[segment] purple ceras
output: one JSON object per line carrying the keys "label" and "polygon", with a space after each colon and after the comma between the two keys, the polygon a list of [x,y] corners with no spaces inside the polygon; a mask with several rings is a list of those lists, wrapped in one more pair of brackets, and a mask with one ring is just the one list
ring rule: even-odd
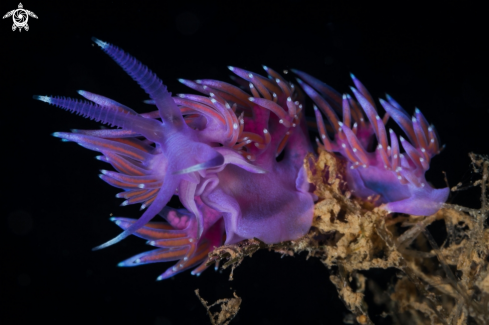
{"label": "purple ceras", "polygon": [[[449,188],[437,189],[432,188],[425,179],[425,173],[429,168],[430,159],[440,152],[439,141],[433,125],[429,125],[419,109],[415,109],[415,115],[411,118],[396,101],[387,95],[387,101],[380,99],[380,103],[386,112],[383,118],[379,116],[372,97],[360,81],[352,73],[351,77],[356,87],[350,87],[356,100],[347,94],[342,96],[325,84],[304,72],[293,70],[301,79],[297,79],[300,85],[316,104],[314,108],[323,147],[329,151],[340,153],[347,161],[346,177],[348,186],[355,196],[382,206],[389,211],[424,216],[435,214],[447,199],[449,194]],[[408,139],[399,138],[405,153],[401,154],[398,136],[390,128],[388,137],[385,126],[390,116],[405,133]],[[322,117],[318,107],[327,117],[334,132],[334,141],[327,135]],[[343,121],[339,119],[337,113],[342,115]],[[376,140],[377,144],[376,148],[372,146]]]}

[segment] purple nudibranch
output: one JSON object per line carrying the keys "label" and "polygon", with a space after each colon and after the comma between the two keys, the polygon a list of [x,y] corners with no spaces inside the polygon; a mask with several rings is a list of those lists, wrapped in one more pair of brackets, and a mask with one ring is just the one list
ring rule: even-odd
{"label": "purple nudibranch", "polygon": [[[303,162],[307,153],[312,151],[304,119],[304,100],[302,91],[273,70],[264,66],[268,78],[233,66],[228,68],[241,79],[242,88],[217,80],[178,81],[205,95],[183,94],[173,97],[159,78],[145,66],[115,46],[97,39],[92,39],[137,82],[151,98],[147,102],[156,105],[157,111],[139,114],[130,108],[111,99],[85,91],[78,93],[91,102],[59,97],[38,96],[34,98],[117,128],[53,133],[57,137],[102,153],[97,159],[111,164],[116,171],[101,170],[100,178],[111,185],[125,190],[116,196],[125,199],[122,205],[141,203],[145,211],[139,219],[116,217],[110,219],[124,230],[120,235],[94,249],[100,249],[114,244],[132,234],[148,240],[148,244],[157,248],[122,261],[118,266],[133,266],[158,262],[179,261],[157,278],[161,280],[193,267],[192,274],[199,275],[206,267],[209,252],[224,243],[231,244],[250,238],[257,238],[267,243],[295,240],[307,233],[312,223],[315,196],[308,182]],[[316,141],[327,150],[339,153],[347,160],[347,183],[354,195],[362,199],[373,199],[376,205],[383,204],[388,211],[424,215],[434,214],[448,198],[448,189],[434,189],[426,181],[424,175],[430,160],[440,149],[435,130],[417,109],[413,119],[390,97],[380,103],[387,112],[382,120],[378,115],[372,98],[362,84],[353,76],[355,100],[348,95],[341,95],[325,84],[305,73],[293,70],[299,77],[298,84],[316,104],[315,109],[321,140]],[[401,146],[395,133],[390,129],[388,139],[385,124],[389,116],[401,127],[408,139],[400,138]],[[334,140],[328,138],[320,110],[326,115],[334,131]],[[176,209],[165,206],[175,194],[186,209]],[[379,145],[372,153],[368,147],[376,138]],[[166,221],[150,222],[157,214]],[[402,145],[406,153],[399,153]],[[282,152],[284,158],[276,160]]]}

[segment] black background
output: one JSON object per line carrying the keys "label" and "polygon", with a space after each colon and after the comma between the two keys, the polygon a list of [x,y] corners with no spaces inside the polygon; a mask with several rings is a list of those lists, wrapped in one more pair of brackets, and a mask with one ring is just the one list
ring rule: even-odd
{"label": "black background", "polygon": [[[437,187],[444,186],[442,171],[446,172],[450,185],[472,180],[467,152],[489,153],[487,127],[489,112],[487,102],[488,76],[487,18],[482,7],[459,1],[446,1],[428,6],[411,2],[386,3],[341,1],[334,4],[285,0],[280,2],[228,1],[215,2],[137,1],[130,3],[110,1],[57,2],[25,1],[22,5],[40,18],[29,18],[30,31],[11,32],[12,18],[0,20],[1,75],[1,157],[4,162],[0,232],[2,261],[0,269],[1,324],[77,324],[209,324],[205,311],[193,291],[199,287],[203,297],[210,302],[231,296],[234,289],[243,299],[242,309],[232,324],[340,324],[347,312],[328,279],[330,272],[317,260],[260,252],[245,261],[235,272],[233,281],[228,281],[228,270],[221,273],[208,270],[197,279],[186,272],[163,282],[154,281],[171,263],[156,264],[134,268],[116,268],[117,262],[149,248],[140,240],[133,237],[102,251],[92,252],[91,248],[117,235],[120,229],[108,220],[111,215],[139,217],[138,207],[120,207],[121,200],[114,197],[117,191],[97,178],[98,170],[108,166],[94,159],[96,154],[71,143],[63,143],[49,134],[74,128],[97,128],[97,124],[32,99],[33,94],[77,97],[76,90],[83,89],[112,98],[141,112],[149,110],[140,100],[146,99],[144,92],[89,39],[94,36],[123,48],[152,69],[174,93],[193,92],[177,82],[177,78],[211,78],[229,81],[227,66],[232,65],[261,73],[261,63],[280,71],[295,68],[308,72],[345,93],[350,85],[349,72],[354,72],[376,98],[389,93],[410,113],[418,106],[430,122],[435,124],[446,150],[432,162],[428,177]],[[477,207],[477,191],[467,191],[450,200]],[[379,270],[368,273],[386,287],[395,280],[395,273]],[[17,7],[17,1],[7,0],[0,5],[1,15]],[[379,315],[383,309],[375,308],[371,316],[376,323],[391,323]]]}

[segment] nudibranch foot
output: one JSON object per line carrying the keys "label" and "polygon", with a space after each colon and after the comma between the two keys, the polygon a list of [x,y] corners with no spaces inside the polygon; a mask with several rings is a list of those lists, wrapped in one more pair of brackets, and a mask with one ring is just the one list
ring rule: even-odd
{"label": "nudibranch foot", "polygon": [[425,190],[421,191],[417,191],[417,188],[413,188],[411,192],[411,197],[403,200],[391,202],[384,205],[385,209],[390,212],[396,212],[422,216],[427,216],[435,214],[447,200],[449,193],[449,188]]}

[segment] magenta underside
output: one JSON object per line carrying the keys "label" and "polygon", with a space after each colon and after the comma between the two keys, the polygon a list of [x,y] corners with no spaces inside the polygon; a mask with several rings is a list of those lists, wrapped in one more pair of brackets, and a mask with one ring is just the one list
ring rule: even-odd
{"label": "magenta underside", "polygon": [[[304,99],[300,90],[271,69],[264,67],[268,78],[237,68],[229,67],[237,76],[241,88],[217,80],[179,81],[206,96],[184,94],[172,97],[160,80],[146,67],[113,45],[97,40],[93,40],[147,91],[151,99],[148,103],[156,105],[157,111],[141,114],[110,99],[84,91],[78,92],[93,103],[55,97],[39,96],[35,98],[118,128],[94,130],[75,130],[71,133],[57,132],[55,136],[103,153],[97,159],[111,164],[118,172],[102,170],[101,178],[108,183],[124,190],[116,196],[125,199],[123,205],[141,203],[146,210],[139,219],[116,217],[111,219],[124,230],[119,236],[96,248],[100,249],[114,244],[132,234],[146,239],[155,250],[143,253],[121,262],[120,267],[178,260],[176,264],[157,278],[164,279],[196,266],[192,273],[199,275],[209,262],[208,253],[223,243],[232,244],[248,238],[257,238],[267,243],[295,240],[307,233],[312,223],[314,199],[303,165],[305,154],[312,151],[303,116]],[[418,109],[412,120],[392,98],[380,102],[387,112],[382,121],[378,115],[373,100],[361,83],[353,77],[356,88],[352,88],[356,101],[347,95],[341,96],[322,82],[300,71],[293,71],[300,77],[299,84],[327,117],[335,135],[333,140],[329,139],[319,110],[315,108],[322,144],[326,150],[337,152],[348,160],[347,182],[354,195],[385,207],[388,211],[424,215],[434,214],[448,197],[448,189],[435,190],[423,178],[431,157],[439,152],[438,141],[433,127],[429,126]],[[409,140],[400,139],[406,154],[400,154],[397,136],[391,130],[389,146],[384,124],[390,116],[405,132]],[[186,209],[175,209],[165,206],[175,194]],[[369,145],[376,141],[378,145],[374,152],[369,151]],[[167,221],[150,221],[158,214]],[[282,152],[284,158],[276,160]]]}

